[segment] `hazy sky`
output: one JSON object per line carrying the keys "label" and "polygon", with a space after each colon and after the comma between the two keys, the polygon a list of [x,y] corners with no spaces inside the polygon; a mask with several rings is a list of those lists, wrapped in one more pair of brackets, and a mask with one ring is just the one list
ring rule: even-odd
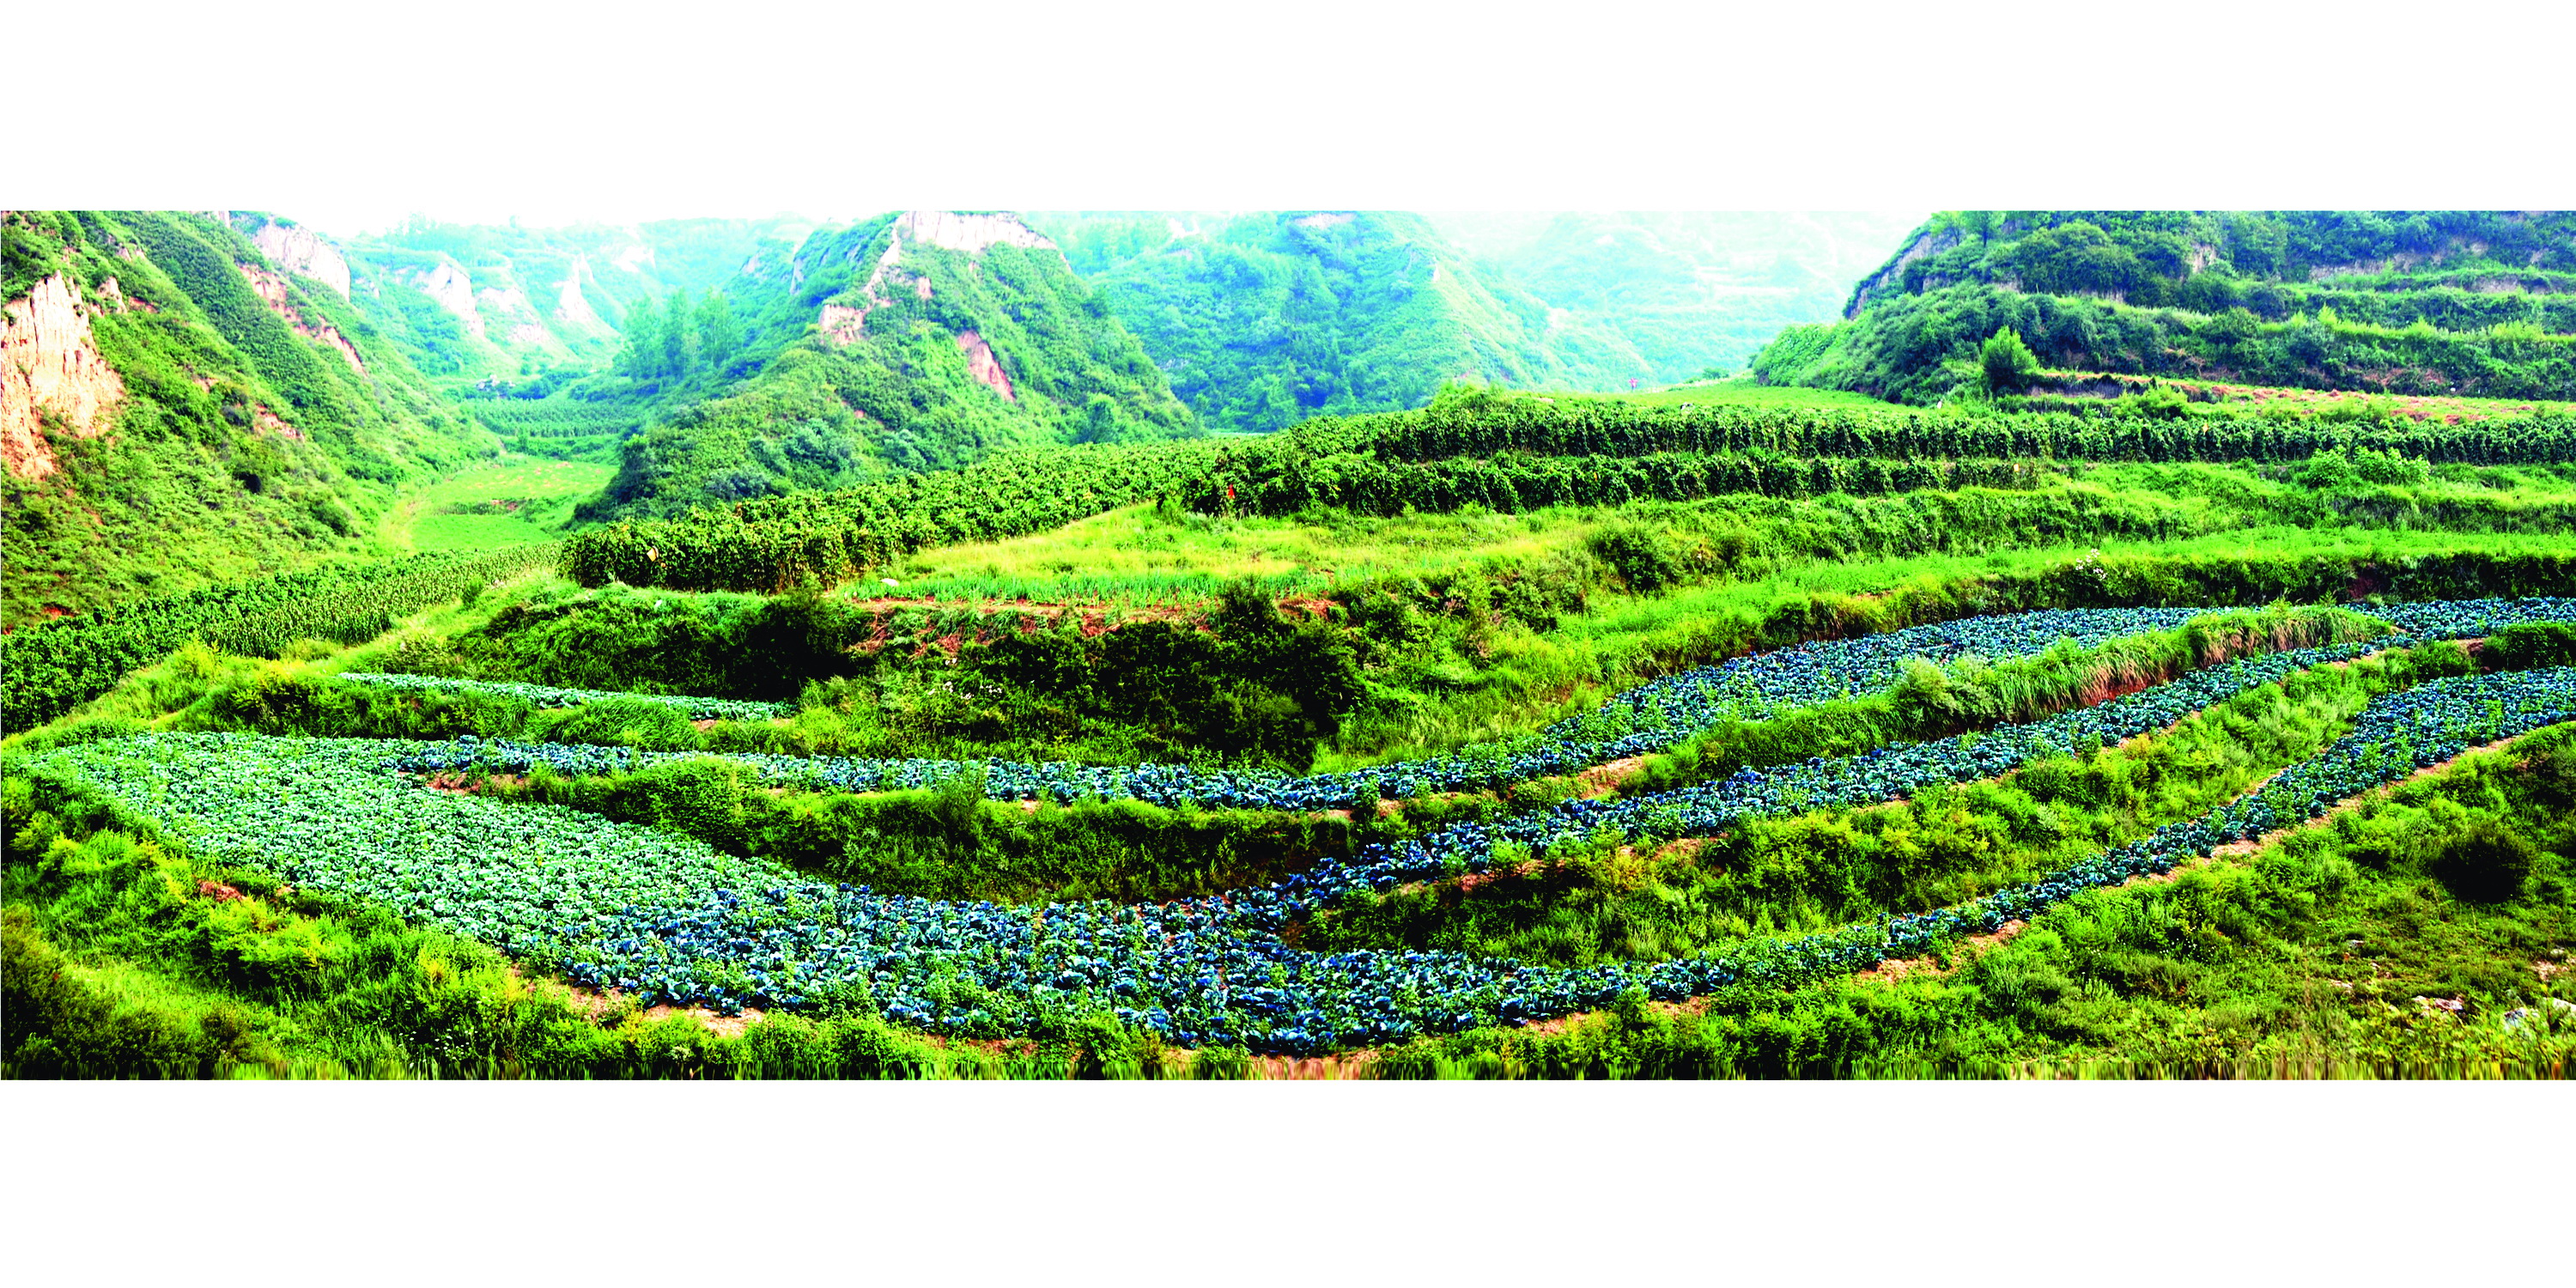
{"label": "hazy sky", "polygon": [[[21,58],[10,74],[21,112],[0,201],[32,207],[266,208],[341,234],[384,226],[415,210],[457,220],[555,222],[778,213],[852,217],[892,208],[1153,209],[1285,208],[1735,210],[2110,207],[2526,207],[2575,197],[2576,167],[2531,164],[2566,152],[2549,77],[2511,74],[2348,126],[2295,78],[2243,79],[2178,3],[2157,25],[2049,7],[2046,24],[1987,25],[1943,9],[1600,9],[1523,24],[1498,11],[1467,22],[1446,7],[1320,0],[1292,9],[1113,0],[1085,6],[744,8],[736,12],[458,0],[430,9],[270,0],[255,22],[215,6],[157,15],[136,38],[100,46],[91,10],[57,3],[11,15],[13,48],[98,51],[99,56]],[[2297,48],[2308,65],[2330,65],[2337,35],[2301,18],[2232,4],[2208,13],[2228,49]],[[2155,91],[2104,100],[2098,75],[2036,55],[2089,40],[2151,76]],[[2407,56],[2431,59],[2462,30],[2410,32]]]}

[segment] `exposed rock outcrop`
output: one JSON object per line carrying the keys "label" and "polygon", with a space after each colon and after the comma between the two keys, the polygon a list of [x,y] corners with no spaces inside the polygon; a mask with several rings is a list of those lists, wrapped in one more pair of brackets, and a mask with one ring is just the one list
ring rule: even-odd
{"label": "exposed rock outcrop", "polygon": [[1843,314],[1846,319],[1855,318],[1874,298],[1903,292],[1903,269],[1912,262],[1938,255],[1961,244],[1965,237],[1956,228],[1937,231],[1924,231],[1905,247],[1894,260],[1858,284]]}
{"label": "exposed rock outcrop", "polygon": [[310,230],[292,227],[272,221],[264,225],[251,240],[270,263],[289,273],[314,279],[332,288],[344,299],[349,299],[351,291],[351,272],[346,261],[331,243]]}
{"label": "exposed rock outcrop", "polygon": [[259,404],[253,408],[253,423],[257,430],[274,433],[299,442],[306,441],[307,436],[299,429],[280,418],[266,404]]}
{"label": "exposed rock outcrop", "polygon": [[1007,400],[1016,401],[1012,383],[995,358],[989,346],[977,331],[969,329],[961,332],[954,338],[966,357],[970,373],[980,382],[993,389]]}
{"label": "exposed rock outcrop", "polygon": [[459,319],[468,332],[480,339],[485,335],[484,322],[475,305],[475,295],[470,278],[454,261],[443,261],[434,268],[414,275],[412,285],[427,294]]}
{"label": "exposed rock outcrop", "polygon": [[837,304],[827,304],[822,307],[819,324],[824,335],[838,344],[848,345],[857,343],[863,336],[866,310]]}
{"label": "exposed rock outcrop", "polygon": [[110,275],[100,283],[96,293],[107,306],[120,313],[137,311],[157,314],[160,310],[150,302],[126,295],[116,277]]}
{"label": "exposed rock outcrop", "polygon": [[286,279],[272,270],[249,264],[237,264],[239,269],[262,300],[298,334],[321,343],[337,352],[354,373],[363,377],[367,371],[354,347],[336,327],[326,323],[314,324],[307,321],[290,301]]}
{"label": "exposed rock outcrop", "polygon": [[557,284],[557,299],[554,319],[582,333],[601,335],[613,334],[613,330],[590,305],[582,289],[585,279],[591,276],[587,256],[577,256],[563,280]]}
{"label": "exposed rock outcrop", "polygon": [[475,293],[475,302],[488,330],[499,328],[512,346],[540,349],[555,357],[568,356],[569,351],[546,324],[526,294],[516,287],[483,288]]}
{"label": "exposed rock outcrop", "polygon": [[[888,243],[859,292],[865,302],[856,306],[826,305],[818,321],[825,335],[842,344],[854,343],[864,332],[865,317],[871,310],[888,305],[886,290],[909,288],[922,301],[934,297],[929,277],[902,268],[907,243],[976,255],[995,245],[1060,251],[1054,242],[1010,214],[968,214],[934,211],[907,211],[898,217],[890,230]],[[999,388],[1010,398],[1006,376]]]}
{"label": "exposed rock outcrop", "polygon": [[974,255],[997,243],[1028,249],[1056,249],[1056,244],[1011,214],[967,214],[937,211],[909,211],[899,217],[894,227],[898,239]]}
{"label": "exposed rock outcrop", "polygon": [[92,437],[104,431],[115,406],[125,395],[121,380],[99,351],[80,297],[61,274],[42,279],[26,296],[5,305],[5,325],[0,325],[0,459],[11,472],[28,479],[44,478],[58,470],[52,451],[40,432],[40,409],[58,413],[79,437]]}

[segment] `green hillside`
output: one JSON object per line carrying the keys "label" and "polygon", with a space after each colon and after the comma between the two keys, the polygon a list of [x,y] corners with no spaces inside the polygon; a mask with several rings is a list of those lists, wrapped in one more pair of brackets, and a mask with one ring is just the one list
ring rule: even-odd
{"label": "green hillside", "polygon": [[898,472],[951,468],[1007,447],[1193,437],[1200,428],[1129,333],[1073,272],[1053,244],[1010,215],[912,212],[812,234],[791,253],[763,253],[725,287],[741,329],[740,353],[725,374],[753,373],[702,401],[686,402],[624,445],[619,475],[583,518],[646,517],[750,498],[846,485]]}
{"label": "green hillside", "polygon": [[2527,399],[2576,397],[2576,216],[2563,212],[2231,212],[1969,211],[1938,214],[1853,289],[1843,322],[1791,329],[1760,355],[1755,368],[1763,380],[1860,391],[1910,402],[1934,402],[1970,380],[1976,347],[2007,326],[2048,366],[2092,372],[2196,377],[2270,386]]}
{"label": "green hillside", "polygon": [[329,554],[364,550],[372,524],[402,484],[496,452],[493,440],[441,399],[392,339],[338,291],[276,263],[232,226],[177,212],[17,212],[5,217],[8,352],[5,620],[9,625],[302,565]]}
{"label": "green hillside", "polygon": [[[472,420],[529,454],[604,463],[657,412],[708,397],[751,369],[733,369],[741,333],[723,289],[757,256],[784,254],[814,226],[803,218],[689,219],[550,227],[445,223],[417,216],[388,232],[343,241],[323,236],[285,216],[235,210],[227,219],[290,275],[343,297]],[[626,350],[649,349],[654,360],[639,365]]]}
{"label": "green hillside", "polygon": [[1212,428],[1269,432],[1310,415],[1419,407],[1447,380],[1525,387],[1611,388],[1654,375],[1654,368],[1614,331],[1561,309],[1473,262],[1420,216],[1400,212],[1330,211],[1200,215],[1032,215],[1063,240],[1067,255],[1169,378],[1172,390]]}
{"label": "green hillside", "polygon": [[1646,361],[1653,384],[1686,379],[1712,367],[1733,372],[1785,327],[1836,317],[1855,279],[1881,262],[1887,247],[1920,219],[1914,212],[1726,212],[1564,212],[1552,213],[1438,212],[1426,216],[1445,236],[1537,297],[1622,337]]}
{"label": "green hillside", "polygon": [[[769,220],[681,219],[622,225],[585,224],[554,228],[453,224],[418,218],[384,234],[356,239],[339,248],[349,267],[354,296],[377,324],[409,346],[420,369],[438,376],[506,377],[530,374],[552,365],[599,365],[612,355],[629,314],[641,302],[662,306],[675,291],[698,297],[730,281],[765,244],[792,243],[812,228],[811,222],[783,215]],[[271,216],[236,214],[235,222],[254,234]]]}
{"label": "green hillside", "polygon": [[[280,222],[81,212],[7,216],[0,380],[12,628],[0,635],[0,1079],[84,1077],[2564,1077],[2576,1034],[2576,404],[2509,390],[2561,391],[2568,223],[2560,215],[1950,213],[1841,291],[1844,320],[1790,328],[1743,376],[1586,393],[1641,351],[1613,327],[1720,328],[1749,273],[1822,308],[1790,233],[1725,269],[1727,217],[1591,216],[1462,224],[1461,244],[1407,215],[1063,216],[915,210],[742,247],[711,233],[630,298],[612,335],[424,375],[438,349],[367,312],[369,258]],[[491,232],[515,274],[543,239]]]}

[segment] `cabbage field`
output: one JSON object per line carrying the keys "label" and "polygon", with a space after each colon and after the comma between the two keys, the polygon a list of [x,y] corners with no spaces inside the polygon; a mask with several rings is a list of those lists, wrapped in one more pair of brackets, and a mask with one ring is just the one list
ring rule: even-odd
{"label": "cabbage field", "polygon": [[2556,410],[2465,423],[2114,399],[2031,412],[1965,395],[1942,407],[1678,404],[1456,390],[1410,413],[1313,417],[1277,435],[996,449],[961,467],[754,495],[751,474],[717,472],[726,497],[652,518],[567,523],[556,542],[325,565],[31,623],[0,638],[7,1006],[0,1074],[495,1076],[1223,1076],[1314,1056],[1407,1076],[1827,1076],[1934,1069],[2562,1068],[2576,1032],[2533,1022],[2575,1002],[2576,724],[2576,429]]}
{"label": "cabbage field", "polygon": [[[1682,671],[1617,694],[1600,708],[1508,742],[1472,745],[1438,758],[1304,777],[1150,764],[1118,767],[1060,763],[728,755],[777,783],[861,791],[928,787],[972,774],[992,800],[1132,799],[1165,805],[1288,810],[1354,809],[1431,793],[1501,788],[1670,747],[1727,720],[1748,720],[1885,689],[1909,659],[2009,661],[2069,647],[2080,649],[2219,616],[2213,609],[2062,609],[1974,618],[1842,640],[1819,641]],[[469,734],[448,744],[409,752],[399,763],[406,770],[523,772],[540,763],[565,774],[613,773],[691,755],[583,745],[486,741]],[[2445,601],[2385,608],[2379,615],[2402,633],[2425,639],[2457,639],[2518,623],[2576,621],[2576,599]],[[346,676],[368,684],[439,689],[475,688],[536,696],[532,688],[404,676]],[[648,697],[704,715],[722,714],[729,704],[698,698]],[[586,691],[542,690],[548,705],[620,696]]]}
{"label": "cabbage field", "polygon": [[[2482,745],[2576,719],[2576,670],[2563,665],[2441,676],[2379,694],[2326,746],[2237,798],[2075,863],[1950,905],[1824,929],[1746,937],[1681,956],[1566,969],[1455,951],[1378,948],[1311,951],[1295,946],[1301,921],[1352,899],[1579,851],[1711,837],[1750,821],[1887,801],[2121,743],[2332,663],[2530,624],[2576,622],[2576,600],[2436,601],[2372,609],[2397,635],[2238,657],[2101,703],[1946,738],[1899,742],[1662,791],[1550,804],[1357,847],[1274,881],[1184,900],[1016,905],[882,893],[720,850],[693,835],[562,808],[423,788],[428,774],[549,767],[568,775],[630,770],[672,755],[568,744],[285,737],[243,732],[138,731],[71,743],[27,758],[32,779],[106,800],[121,820],[207,856],[475,939],[574,983],[656,1003],[759,1010],[856,1009],[926,1033],[1009,1039],[1070,1015],[1103,1015],[1176,1045],[1296,1054],[1342,1050],[1602,1009],[1635,991],[1666,1001],[1752,985],[1792,988],[2033,916],[2081,891],[2171,870],[2224,844],[2316,818],[2337,802]],[[1105,798],[1271,811],[1313,810],[1524,781],[1674,745],[1722,720],[1763,720],[1888,689],[1909,659],[2020,658],[2184,626],[2210,610],[2114,609],[1995,615],[1742,657],[1658,679],[1530,739],[1427,761],[1307,778],[1134,767],[741,756],[735,760],[781,788],[873,791],[933,784],[972,770],[995,798]],[[429,686],[448,682],[363,674],[350,683]],[[532,700],[575,703],[611,695],[556,691]]]}

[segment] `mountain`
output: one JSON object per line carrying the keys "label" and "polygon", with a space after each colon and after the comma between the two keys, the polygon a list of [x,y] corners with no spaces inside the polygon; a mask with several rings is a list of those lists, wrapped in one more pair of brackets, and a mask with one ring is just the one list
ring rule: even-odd
{"label": "mountain", "polygon": [[351,298],[347,265],[327,243],[287,226],[254,239],[215,214],[11,211],[0,222],[6,269],[0,271],[0,457],[5,457],[5,622],[9,625],[308,563],[329,553],[359,551],[397,485],[498,451],[495,440],[444,402],[394,341]]}
{"label": "mountain", "polygon": [[1881,262],[1888,245],[1921,219],[1916,212],[1729,212],[1431,212],[1425,217],[1451,241],[1552,306],[1604,327],[1635,348],[1657,384],[1686,380],[1713,367],[1732,372],[1787,326],[1836,317],[1854,279]]}
{"label": "mountain", "polygon": [[764,246],[792,245],[814,226],[808,220],[784,215],[765,220],[683,219],[624,225],[587,224],[556,228],[451,224],[417,217],[391,232],[335,243],[285,219],[259,212],[233,212],[230,222],[272,256],[282,255],[334,287],[380,329],[405,347],[417,368],[434,376],[480,378],[526,375],[551,365],[602,365],[616,349],[622,327],[638,302],[660,302],[675,292],[701,294],[728,281]]}
{"label": "mountain", "polygon": [[1133,331],[1177,393],[1212,428],[1271,431],[1309,415],[1419,407],[1446,381],[1458,379],[1523,387],[1611,388],[1653,374],[1634,346],[1611,329],[1560,308],[1473,261],[1418,215],[1399,212],[1292,211],[1237,214],[1038,214],[1031,219],[1063,239],[1069,260],[1093,282],[1111,313]]}
{"label": "mountain", "polygon": [[1936,214],[1853,288],[1840,323],[1792,329],[1761,354],[1755,369],[1766,382],[1846,389],[1913,402],[1932,402],[1970,380],[1976,346],[2010,326],[2048,366],[2084,371],[2201,377],[2260,385],[2517,398],[2576,398],[2576,212],[2376,211],[1967,211]]}
{"label": "mountain", "polygon": [[723,289],[742,330],[739,353],[725,370],[739,377],[704,399],[682,406],[624,445],[621,472],[603,495],[582,508],[585,519],[659,516],[709,504],[843,485],[895,473],[953,467],[1008,446],[1172,438],[1204,432],[1142,348],[1075,273],[1055,243],[1009,213],[912,211],[812,233],[791,248],[775,241],[761,248]]}

